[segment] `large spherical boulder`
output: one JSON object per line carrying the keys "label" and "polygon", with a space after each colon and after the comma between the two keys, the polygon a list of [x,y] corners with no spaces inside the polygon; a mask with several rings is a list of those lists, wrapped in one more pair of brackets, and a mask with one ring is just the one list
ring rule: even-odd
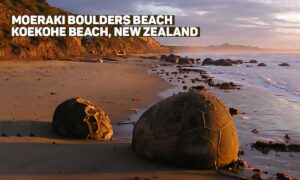
{"label": "large spherical boulder", "polygon": [[113,132],[112,127],[110,123],[110,120],[106,113],[100,109],[91,102],[87,100],[80,98],[74,98],[65,101],[59,105],[57,107],[54,113],[52,125],[52,128],[54,132],[60,135],[68,138],[83,139],[88,139],[109,140],[112,138]]}
{"label": "large spherical boulder", "polygon": [[237,130],[229,113],[223,103],[214,95],[204,90],[199,92],[193,91],[178,94],[161,101],[149,108],[140,118],[136,124],[133,131],[132,148],[137,154],[149,160],[180,167],[196,169],[208,169],[216,166],[221,167],[225,166],[237,159],[239,144]]}

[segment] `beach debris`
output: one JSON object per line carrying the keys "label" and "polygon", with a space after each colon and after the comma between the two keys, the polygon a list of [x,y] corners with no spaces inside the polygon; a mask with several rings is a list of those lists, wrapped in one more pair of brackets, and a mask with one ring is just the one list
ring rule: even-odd
{"label": "beach debris", "polygon": [[258,67],[268,66],[264,63],[260,63],[259,62]]}
{"label": "beach debris", "polygon": [[233,115],[237,115],[239,112],[240,111],[236,108],[231,107],[229,108],[229,112],[233,117]]}
{"label": "beach debris", "polygon": [[83,139],[111,140],[113,132],[108,115],[102,110],[95,105],[90,101],[80,98],[73,98],[65,101],[57,106],[53,116],[52,128],[54,132],[60,135],[68,138]]}
{"label": "beach debris", "polygon": [[200,169],[204,169],[227,166],[238,158],[239,143],[237,130],[231,117],[224,104],[218,98],[208,91],[191,91],[179,93],[157,103],[148,109],[139,119],[134,127],[133,134],[132,145],[133,151],[146,159],[166,164],[188,168]]}
{"label": "beach debris", "polygon": [[259,134],[259,130],[255,129],[254,128],[251,132],[255,134]]}
{"label": "beach debris", "polygon": [[285,67],[290,66],[288,63],[282,63],[277,66],[280,66]]}

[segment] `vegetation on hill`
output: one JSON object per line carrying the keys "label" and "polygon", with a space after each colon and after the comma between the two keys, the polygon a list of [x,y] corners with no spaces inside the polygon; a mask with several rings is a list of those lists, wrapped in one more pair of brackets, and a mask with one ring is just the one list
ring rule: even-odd
{"label": "vegetation on hill", "polygon": [[159,43],[152,38],[132,37],[116,37],[112,38],[98,37],[11,37],[11,27],[10,20],[12,15],[37,14],[42,15],[69,14],[69,13],[58,8],[52,7],[44,0],[0,0],[0,43],[0,59],[61,59],[69,57],[88,56],[96,56],[115,55],[124,52],[127,54],[142,53],[154,53],[167,52],[168,48],[160,45]]}

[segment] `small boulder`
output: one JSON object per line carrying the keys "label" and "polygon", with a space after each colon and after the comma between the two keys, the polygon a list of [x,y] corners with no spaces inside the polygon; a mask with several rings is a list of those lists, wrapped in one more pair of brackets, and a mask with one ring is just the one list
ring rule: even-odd
{"label": "small boulder", "polygon": [[259,62],[256,60],[250,60],[249,63],[252,63],[255,64]]}
{"label": "small boulder", "polygon": [[259,63],[258,66],[260,67],[267,66],[265,63]]}
{"label": "small boulder", "polygon": [[239,111],[237,108],[231,108],[233,107],[229,108],[229,112],[233,117],[233,115],[237,115]]}
{"label": "small boulder", "polygon": [[283,63],[279,64],[279,66],[286,67],[291,66],[287,63]]}
{"label": "small boulder", "polygon": [[110,120],[106,113],[93,104],[92,102],[81,98],[74,98],[67,100],[57,106],[53,115],[52,128],[54,132],[64,137],[70,138],[81,139],[88,139],[109,140],[112,138],[113,132],[111,124],[110,125]]}

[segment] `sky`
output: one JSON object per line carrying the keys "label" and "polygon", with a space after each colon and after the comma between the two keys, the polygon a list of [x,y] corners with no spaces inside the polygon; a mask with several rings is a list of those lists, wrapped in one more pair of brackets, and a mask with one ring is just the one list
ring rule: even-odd
{"label": "sky", "polygon": [[197,26],[201,27],[201,37],[193,38],[155,38],[161,43],[165,45],[186,45],[190,46],[201,45],[216,45],[225,43],[247,45],[268,48],[285,48],[300,49],[300,0],[71,0],[46,0],[49,4],[77,14],[113,15],[134,14],[167,14],[176,15],[176,26]]}

